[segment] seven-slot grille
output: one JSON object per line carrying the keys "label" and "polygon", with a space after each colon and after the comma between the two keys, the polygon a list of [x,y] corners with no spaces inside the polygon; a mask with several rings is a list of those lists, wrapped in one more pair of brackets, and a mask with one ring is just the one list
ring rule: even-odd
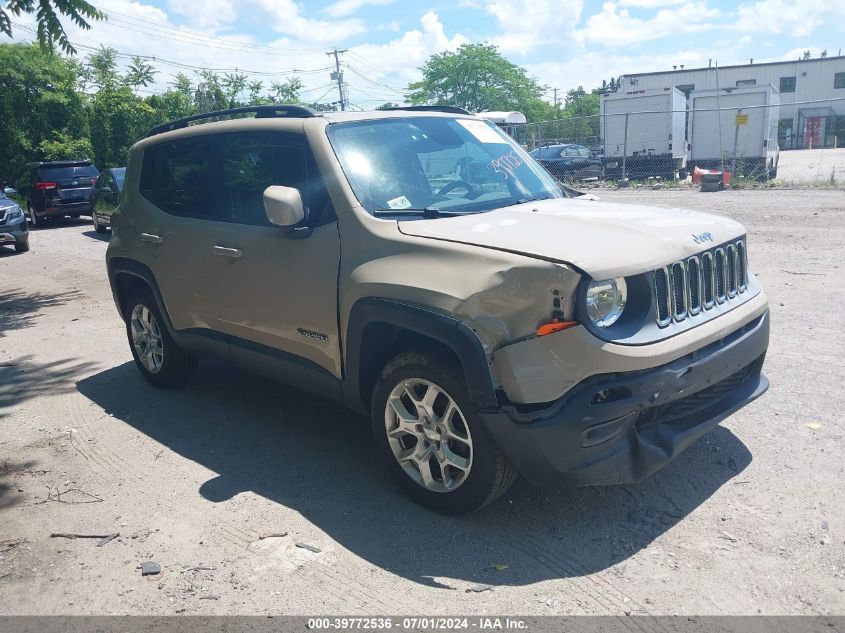
{"label": "seven-slot grille", "polygon": [[747,257],[744,239],[709,250],[679,262],[675,262],[666,267],[654,271],[654,288],[657,324],[662,327],[669,325],[672,321],[682,321],[731,300],[745,292],[747,285]]}

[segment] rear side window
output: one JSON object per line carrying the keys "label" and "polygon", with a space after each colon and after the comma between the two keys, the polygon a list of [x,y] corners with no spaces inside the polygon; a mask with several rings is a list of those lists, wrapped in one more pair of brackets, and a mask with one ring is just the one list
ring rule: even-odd
{"label": "rear side window", "polygon": [[103,172],[98,178],[95,186],[99,189],[106,187],[112,187],[113,184],[110,172]]}
{"label": "rear side window", "polygon": [[117,168],[112,170],[112,173],[119,187],[122,189],[125,176],[126,168]]}
{"label": "rear side window", "polygon": [[176,215],[255,225],[268,225],[263,202],[263,192],[271,185],[294,187],[300,191],[308,216],[308,225],[315,226],[333,221],[335,217],[328,194],[306,141],[303,136],[279,132],[242,132],[202,137],[196,137],[161,143],[145,148],[141,171],[140,190],[142,195],[164,211]]}
{"label": "rear side window", "polygon": [[163,210],[174,215],[212,219],[231,219],[231,213],[221,213],[222,206],[219,202],[219,189],[214,167],[214,158],[216,147],[215,137],[195,137],[159,143],[145,148],[140,179],[140,191],[143,196]]}
{"label": "rear side window", "polygon": [[91,164],[86,165],[64,166],[42,166],[38,167],[38,180],[44,182],[59,182],[95,178],[98,174],[98,170]]}

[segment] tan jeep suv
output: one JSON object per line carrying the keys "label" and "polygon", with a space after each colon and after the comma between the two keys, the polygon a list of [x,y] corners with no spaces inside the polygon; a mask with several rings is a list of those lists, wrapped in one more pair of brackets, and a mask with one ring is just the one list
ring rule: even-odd
{"label": "tan jeep suv", "polygon": [[376,446],[402,488],[417,501],[442,512],[457,513],[475,509],[503,494],[519,473],[535,482],[557,477],[578,485],[634,482],[652,474],[729,415],[762,394],[769,384],[761,372],[770,330],[766,296],[748,267],[745,231],[738,222],[697,212],[605,203],[567,191],[503,132],[483,119],[451,107],[319,114],[296,106],[265,106],[202,115],[160,126],[131,148],[121,204],[113,215],[107,262],[113,292],[138,369],[154,386],[171,387],[188,379],[200,356],[211,355],[343,403],[370,416]]}

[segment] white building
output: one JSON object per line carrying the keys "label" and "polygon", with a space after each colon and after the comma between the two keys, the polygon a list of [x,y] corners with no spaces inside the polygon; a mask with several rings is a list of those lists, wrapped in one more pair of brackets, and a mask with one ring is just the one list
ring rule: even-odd
{"label": "white building", "polygon": [[[837,135],[839,147],[845,145],[845,55],[794,61],[725,66],[718,69],[718,80],[721,88],[764,84],[770,84],[780,92],[780,110],[779,143],[782,148],[802,148],[810,146],[832,146]],[[688,95],[690,91],[717,87],[716,68],[712,68],[680,69],[661,72],[629,74],[620,76],[619,91],[646,90],[675,87]],[[799,104],[807,101],[825,101],[817,104]]]}

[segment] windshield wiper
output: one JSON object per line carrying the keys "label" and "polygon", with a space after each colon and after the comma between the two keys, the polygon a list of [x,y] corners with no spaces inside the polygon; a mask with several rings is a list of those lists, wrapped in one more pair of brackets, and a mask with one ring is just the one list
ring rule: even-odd
{"label": "windshield wiper", "polygon": [[372,213],[377,217],[411,215],[421,215],[426,218],[450,217],[461,214],[452,212],[445,212],[433,207],[427,207],[423,208],[410,208],[394,209],[378,208]]}
{"label": "windshield wiper", "polygon": [[530,197],[526,198],[521,198],[513,202],[502,206],[501,208],[520,205],[543,200],[552,199],[554,196],[544,196],[535,198]]}

